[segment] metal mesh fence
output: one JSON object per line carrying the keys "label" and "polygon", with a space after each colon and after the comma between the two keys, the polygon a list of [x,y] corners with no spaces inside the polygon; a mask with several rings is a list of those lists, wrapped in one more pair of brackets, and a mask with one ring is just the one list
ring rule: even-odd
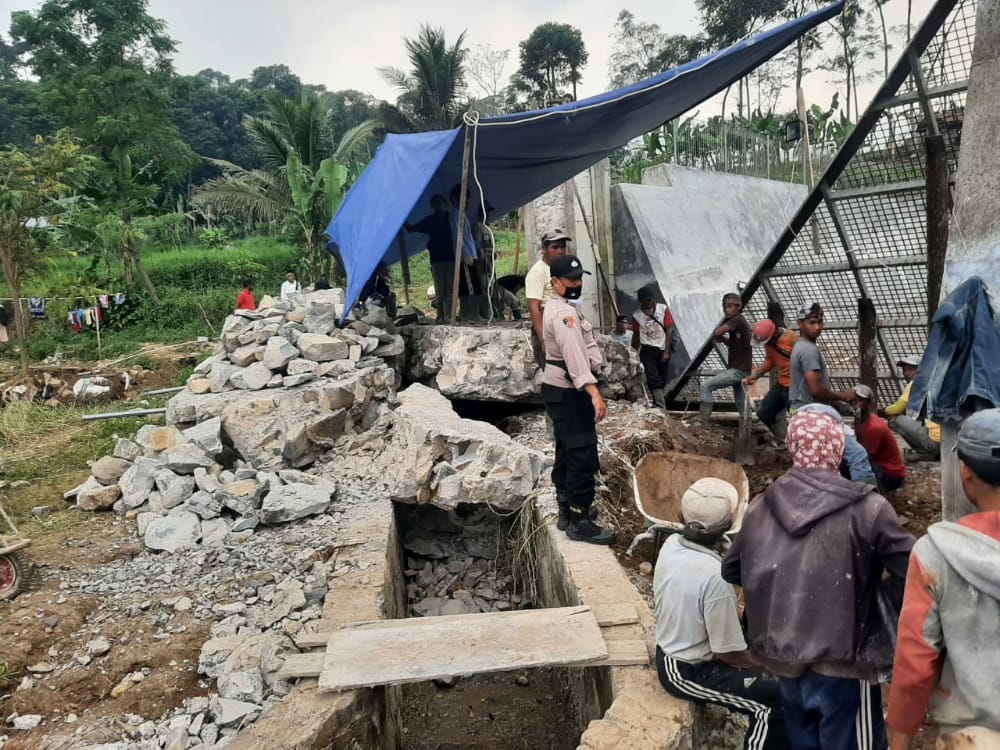
{"label": "metal mesh fence", "polygon": [[[865,293],[873,300],[878,318],[877,341],[878,398],[883,406],[898,397],[902,387],[894,362],[903,355],[920,355],[926,344],[927,321],[926,136],[934,129],[944,137],[952,179],[957,169],[969,71],[974,41],[976,0],[958,0],[920,56],[922,87],[911,71],[894,95],[873,103],[869,112],[882,112],[835,181],[825,176],[833,211],[823,200],[769,271],[760,275],[764,281],[745,307],[751,321],[766,317],[768,301],[778,301],[792,324],[799,306],[817,301],[824,306],[828,325],[819,342],[829,364],[835,390],[855,385],[859,368],[858,301]],[[680,396],[697,396],[691,385],[724,367],[721,358],[713,352]],[[718,391],[717,401],[732,402],[729,391]],[[935,123],[928,123],[928,109]]]}

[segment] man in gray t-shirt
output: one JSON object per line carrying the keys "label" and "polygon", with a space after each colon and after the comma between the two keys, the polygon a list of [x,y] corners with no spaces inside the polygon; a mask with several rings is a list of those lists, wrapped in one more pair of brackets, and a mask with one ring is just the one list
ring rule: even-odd
{"label": "man in gray t-shirt", "polygon": [[837,401],[851,402],[855,397],[853,389],[841,392],[831,390],[830,385],[829,370],[824,357],[816,343],[823,330],[823,309],[817,302],[799,311],[798,319],[800,338],[794,347],[790,359],[790,378],[789,405],[793,411],[807,404],[816,402],[832,404]]}
{"label": "man in gray t-shirt", "polygon": [[786,736],[778,681],[762,670],[759,662],[749,653],[738,618],[738,605],[735,590],[721,578],[721,543],[732,524],[733,514],[738,504],[738,493],[731,484],[716,478],[703,478],[691,485],[681,498],[682,533],[668,538],[659,555],[653,581],[656,622],[656,663],[659,680],[667,693],[688,701],[720,705],[751,718],[745,747],[766,750],[787,750],[789,744]]}

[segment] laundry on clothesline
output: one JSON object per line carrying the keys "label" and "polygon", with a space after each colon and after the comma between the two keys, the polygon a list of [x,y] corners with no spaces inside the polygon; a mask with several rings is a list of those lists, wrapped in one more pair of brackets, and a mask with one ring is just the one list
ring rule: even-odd
{"label": "laundry on clothesline", "polygon": [[68,321],[72,327],[74,333],[80,333],[83,328],[96,328],[99,330],[100,326],[104,321],[103,317],[104,315],[100,306],[96,306],[88,308],[82,308],[68,312]]}
{"label": "laundry on clothesline", "polygon": [[40,319],[44,319],[46,316],[46,308],[47,298],[30,297],[26,299],[31,317]]}

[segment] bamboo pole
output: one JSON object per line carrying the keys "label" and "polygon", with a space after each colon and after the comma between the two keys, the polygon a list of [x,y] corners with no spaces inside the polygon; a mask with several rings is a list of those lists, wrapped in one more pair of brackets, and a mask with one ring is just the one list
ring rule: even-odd
{"label": "bamboo pole", "polygon": [[453,280],[452,306],[450,320],[452,325],[456,325],[459,302],[460,274],[462,269],[466,199],[469,172],[472,132],[470,127],[466,124],[461,180],[461,189],[456,227],[456,235],[455,266]]}
{"label": "bamboo pole", "polygon": [[516,232],[515,258],[514,259],[513,274],[518,275],[519,261],[521,250],[521,234],[523,230],[523,215],[522,210],[520,207],[517,212]]}
{"label": "bamboo pole", "polygon": [[410,305],[410,286],[411,280],[405,243],[405,238],[401,229],[397,236],[397,240],[403,285],[404,304]]}
{"label": "bamboo pole", "polygon": [[569,182],[577,204],[579,208],[590,241],[598,272],[610,300],[616,320],[619,313],[613,290],[610,286],[604,270],[599,249],[594,232],[593,232],[581,199],[575,185],[575,181],[571,178]]}

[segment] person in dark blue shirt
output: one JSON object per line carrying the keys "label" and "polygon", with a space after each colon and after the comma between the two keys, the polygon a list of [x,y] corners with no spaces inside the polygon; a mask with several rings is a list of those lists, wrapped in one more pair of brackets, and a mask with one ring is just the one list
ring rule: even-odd
{"label": "person in dark blue shirt", "polygon": [[455,244],[452,233],[447,199],[443,195],[435,194],[430,199],[432,213],[423,218],[415,224],[405,223],[404,228],[409,232],[415,232],[427,235],[427,248],[429,252],[432,275],[437,298],[437,321],[443,323],[445,312],[451,309],[450,298],[454,275]]}

